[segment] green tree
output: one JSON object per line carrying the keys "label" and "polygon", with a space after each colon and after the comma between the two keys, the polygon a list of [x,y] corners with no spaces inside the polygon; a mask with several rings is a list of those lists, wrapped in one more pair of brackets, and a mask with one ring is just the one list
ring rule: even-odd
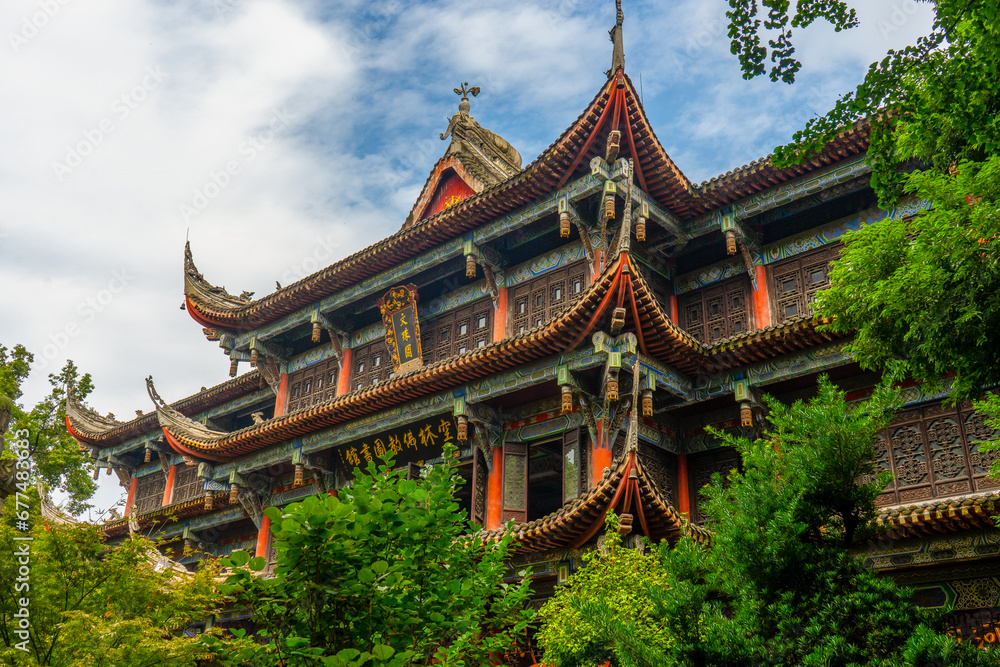
{"label": "green tree", "polygon": [[81,375],[73,361],[67,361],[58,374],[49,374],[50,393],[29,410],[18,402],[22,395],[21,387],[30,372],[33,356],[23,345],[16,345],[12,350],[0,344],[0,396],[5,396],[12,402],[9,430],[27,430],[32,465],[31,481],[42,480],[49,489],[59,489],[68,495],[66,507],[72,514],[78,514],[89,506],[86,501],[91,498],[97,487],[91,476],[94,464],[72,436],[67,432],[65,424],[65,387],[72,384],[78,400],[84,400],[94,388],[89,374]]}
{"label": "green tree", "polygon": [[419,479],[406,480],[405,470],[391,470],[391,463],[354,470],[354,482],[337,496],[311,497],[283,508],[268,508],[277,555],[274,577],[257,577],[265,562],[239,551],[221,563],[235,569],[224,589],[251,610],[264,643],[246,638],[229,642],[207,640],[227,664],[250,665],[483,665],[510,648],[534,616],[525,608],[530,592],[526,579],[519,584],[505,584],[511,547],[510,533],[497,542],[484,542],[461,515],[453,492],[462,479],[456,473],[455,448],[446,444],[443,463],[433,466]]}
{"label": "green tree", "polygon": [[[592,638],[612,648],[616,667],[675,665],[880,665],[891,666],[1000,664],[997,654],[980,651],[937,633],[930,615],[913,604],[911,591],[866,569],[849,549],[871,533],[875,498],[888,481],[875,465],[875,437],[888,423],[897,404],[897,393],[882,384],[865,404],[849,405],[841,391],[823,376],[815,399],[786,406],[768,398],[770,427],[754,441],[719,434],[724,443],[739,450],[743,466],[724,479],[718,474],[704,491],[712,544],[704,548],[685,536],[675,548],[660,545],[658,576],[633,577],[628,585],[642,597],[633,606],[646,610],[652,625],[669,631],[669,638],[656,644],[635,641],[633,621],[600,598],[581,607],[599,635]],[[594,664],[567,658],[557,650],[552,661],[559,667]]]}
{"label": "green tree", "polygon": [[[931,32],[906,49],[890,51],[882,61],[872,64],[858,89],[843,95],[826,115],[810,120],[790,145],[775,149],[775,164],[782,166],[801,161],[820,149],[848,124],[864,118],[872,125],[868,160],[873,169],[872,184],[884,208],[891,208],[904,193],[933,203],[931,210],[910,219],[886,219],[849,235],[832,274],[832,287],[817,299],[818,313],[833,318],[832,329],[856,334],[848,350],[866,367],[879,370],[893,368],[932,385],[954,372],[954,398],[982,398],[982,388],[1000,383],[1000,363],[995,352],[1000,311],[1000,275],[997,207],[1000,191],[1000,6],[993,0],[933,0],[935,18]],[[745,60],[759,27],[745,9],[731,14],[734,51],[739,53],[746,75],[761,73]],[[976,408],[1000,418],[1000,398],[989,397]],[[789,3],[764,3],[777,17],[768,20],[788,20]]]}
{"label": "green tree", "polygon": [[878,369],[894,366],[920,380],[935,383],[947,373],[954,373],[953,391],[960,398],[978,398],[983,388],[1000,381],[1000,234],[1000,157],[993,157],[982,163],[963,162],[955,176],[930,171],[911,174],[906,189],[935,203],[931,209],[909,220],[885,220],[848,235],[840,261],[835,262],[831,273],[832,287],[817,294],[817,309],[835,319],[830,328],[843,332],[855,332],[850,351],[864,365]]}
{"label": "green tree", "polygon": [[[961,161],[980,162],[1000,152],[1000,8],[994,0],[933,0],[935,16],[931,32],[903,50],[890,50],[882,60],[872,64],[858,88],[841,96],[829,113],[811,120],[793,138],[793,144],[776,149],[775,162],[780,166],[802,161],[820,149],[850,123],[867,118],[872,128],[868,157],[873,169],[872,184],[886,207],[902,195],[908,172],[899,165],[915,160],[944,174]],[[729,0],[734,10],[729,12],[734,53],[739,54],[745,77],[763,73],[762,62],[765,55],[759,46],[760,22],[749,9],[757,4],[748,0]],[[854,14],[840,2],[797,3],[794,15],[789,19],[789,1],[763,3],[769,10],[766,27],[774,26],[783,36],[786,23],[802,23],[810,17],[826,17],[839,29],[854,24]],[[772,56],[779,64],[779,76],[790,83],[799,66],[787,56],[788,45],[772,44]]]}
{"label": "green tree", "polygon": [[[727,13],[732,53],[738,56],[744,78],[749,79],[767,73],[772,81],[780,80],[791,84],[802,63],[795,58],[795,49],[792,39],[792,28],[806,28],[818,19],[823,19],[829,22],[837,32],[857,26],[858,22],[855,10],[849,7],[844,0],[798,0],[792,9],[790,0],[761,0],[759,7],[757,0],[729,0],[730,9]],[[764,19],[759,18],[759,9],[767,11]],[[761,44],[763,36],[767,37],[767,48]],[[765,63],[768,59],[773,63],[769,71]]]}
{"label": "green tree", "polygon": [[[156,549],[150,541],[136,537],[109,548],[94,525],[84,524],[45,525],[39,516],[32,516],[30,534],[13,527],[15,498],[8,498],[0,528],[0,663],[7,665],[39,665],[56,667],[194,665],[209,655],[198,641],[181,633],[193,621],[202,621],[218,604],[218,596],[213,587],[217,569],[207,562],[196,574],[156,571],[149,557]],[[30,633],[27,639],[17,635],[21,597],[29,600]],[[16,554],[26,544],[30,544],[26,581]],[[31,509],[37,508],[38,496],[32,493]],[[14,540],[30,535],[31,542]],[[19,582],[29,587],[16,588]]]}
{"label": "green tree", "polygon": [[[618,519],[613,513],[607,516],[607,530],[603,547],[583,555],[584,566],[541,608],[540,616],[544,623],[536,638],[544,652],[546,662],[562,665],[577,665],[598,667],[609,660],[617,664],[620,651],[618,644],[626,642],[660,652],[668,650],[672,643],[670,629],[662,624],[662,617],[653,615],[646,602],[647,590],[636,587],[635,582],[642,581],[646,587],[667,588],[671,585],[668,571],[660,567],[659,556],[624,547],[617,531]],[[610,616],[628,629],[615,643],[608,643],[604,623]],[[600,599],[600,608],[595,611],[594,603]]]}

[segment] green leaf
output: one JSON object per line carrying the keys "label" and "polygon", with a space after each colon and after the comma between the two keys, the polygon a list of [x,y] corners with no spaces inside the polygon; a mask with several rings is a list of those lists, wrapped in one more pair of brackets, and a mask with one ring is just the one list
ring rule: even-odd
{"label": "green leaf", "polygon": [[395,653],[395,649],[388,645],[382,644],[377,644],[372,648],[371,652],[375,659],[381,661],[387,660]]}
{"label": "green leaf", "polygon": [[229,559],[235,567],[241,567],[247,564],[251,558],[247,552],[241,550],[237,550],[230,555]]}
{"label": "green leaf", "polygon": [[336,657],[345,662],[355,661],[361,654],[361,651],[353,648],[346,648],[339,651],[336,655]]}

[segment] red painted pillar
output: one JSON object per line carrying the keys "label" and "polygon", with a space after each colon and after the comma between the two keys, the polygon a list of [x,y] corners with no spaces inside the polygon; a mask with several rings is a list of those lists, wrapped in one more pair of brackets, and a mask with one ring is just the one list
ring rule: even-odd
{"label": "red painted pillar", "polygon": [[261,527],[258,532],[255,556],[260,556],[266,558],[270,528],[270,519],[266,514],[262,518]]}
{"label": "red painted pillar", "polygon": [[502,524],[503,472],[503,447],[492,447],[493,467],[488,479],[488,495],[486,529],[489,530],[499,528]]}
{"label": "red painted pillar", "polygon": [[277,393],[274,413],[274,417],[279,417],[285,413],[287,404],[288,374],[284,373],[279,376],[279,388]]}
{"label": "red painted pillar", "polygon": [[612,452],[609,444],[607,441],[607,423],[599,419],[596,423],[597,439],[593,444],[591,451],[591,465],[592,485],[597,485],[603,480],[603,472],[605,468],[610,468],[612,463]]}
{"label": "red painted pillar", "polygon": [[169,505],[171,500],[175,476],[176,468],[178,466],[172,465],[169,468],[168,475],[164,492],[162,504],[164,507]]}
{"label": "red painted pillar", "polygon": [[133,476],[131,479],[125,508],[124,512],[124,516],[129,516],[134,500],[137,483],[137,478]]}
{"label": "red painted pillar", "polygon": [[678,300],[676,294],[670,296],[670,317],[671,321],[674,325],[678,325],[679,320],[678,313]]}
{"label": "red painted pillar", "polygon": [[507,336],[507,318],[508,288],[501,286],[498,290],[498,307],[494,314],[493,333],[493,342],[499,341]]}
{"label": "red painted pillar", "polygon": [[678,492],[678,509],[686,518],[690,518],[690,495],[688,478],[687,459],[686,454],[678,454],[677,458]]}
{"label": "red painted pillar", "polygon": [[350,390],[350,382],[352,358],[352,349],[344,349],[341,363],[341,367],[338,375],[337,394],[338,397],[347,394]]}
{"label": "red painted pillar", "polygon": [[755,319],[755,324],[757,329],[763,329],[771,324],[770,308],[768,290],[764,266],[755,267],[757,288],[752,294]]}

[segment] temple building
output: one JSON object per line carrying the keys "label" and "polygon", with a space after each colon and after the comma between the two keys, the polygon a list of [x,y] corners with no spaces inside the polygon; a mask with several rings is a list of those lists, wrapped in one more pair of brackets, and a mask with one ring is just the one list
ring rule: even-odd
{"label": "temple building", "polygon": [[[531,566],[535,594],[543,600],[580,565],[580,555],[601,540],[606,512],[614,508],[632,528],[628,539],[676,540],[682,533],[703,536],[699,491],[713,473],[739,465],[736,452],[720,447],[706,427],[750,434],[762,424],[762,391],[786,401],[810,395],[821,372],[861,399],[878,381],[844,353],[846,340],[821,330],[810,303],[825,285],[843,233],[886,218],[915,215],[927,204],[911,199],[890,212],[878,209],[865,159],[870,129],[857,122],[802,165],[778,169],[766,157],[699,184],[691,183],[659,142],[624,66],[619,13],[610,76],[576,120],[527,167],[513,146],[472,118],[470,98],[479,88],[461,85],[459,108],[440,137],[449,142],[398,232],[262,299],[231,294],[199,273],[191,246],[184,253],[185,309],[229,359],[231,379],[178,400],[159,396],[151,378],[145,380],[153,409],[127,422],[101,416],[73,399],[67,400],[67,429],[129,489],[125,516],[101,527],[111,543],[136,530],[158,532],[185,563],[242,549],[269,556],[269,521],[261,510],[349,485],[353,468],[388,452],[414,472],[439,458],[445,441],[458,445],[465,484],[459,493],[463,511],[490,536],[513,520],[517,546],[512,568]],[[997,454],[980,452],[977,441],[994,435],[978,413],[914,384],[903,388],[906,405],[879,442],[879,464],[894,477],[879,500],[881,536],[862,553],[871,567],[917,588],[922,605],[955,607],[955,631],[977,642],[994,642],[1000,617],[1000,532],[993,527],[1000,483],[986,475]]]}

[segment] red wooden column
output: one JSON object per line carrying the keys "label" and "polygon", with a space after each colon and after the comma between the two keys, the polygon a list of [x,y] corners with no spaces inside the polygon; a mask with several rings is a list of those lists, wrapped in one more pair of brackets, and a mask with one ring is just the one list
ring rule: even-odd
{"label": "red wooden column", "polygon": [[176,469],[177,465],[171,465],[169,468],[168,475],[164,491],[163,499],[161,505],[165,507],[170,504],[174,482]]}
{"label": "red wooden column", "polygon": [[137,478],[133,476],[131,479],[125,508],[124,512],[124,516],[128,516],[132,507],[135,495],[136,488],[137,484]]}
{"label": "red wooden column", "polygon": [[286,410],[287,402],[288,378],[287,372],[279,375],[279,386],[275,404],[274,417],[278,417],[284,414]]}
{"label": "red wooden column", "polygon": [[605,468],[610,468],[612,464],[612,452],[609,444],[607,441],[607,423],[603,420],[596,420],[597,440],[593,443],[591,451],[591,486],[596,485],[600,483],[603,478],[603,472]]}
{"label": "red wooden column", "polygon": [[338,397],[344,395],[350,391],[350,380],[352,357],[352,349],[343,349],[342,352],[343,353],[340,370],[338,374],[337,390],[336,394]]}
{"label": "red wooden column", "polygon": [[674,325],[678,325],[679,318],[678,315],[678,303],[677,294],[670,295],[670,314],[671,321]]}
{"label": "red wooden column", "polygon": [[686,454],[678,454],[677,459],[678,491],[678,509],[686,518],[690,519],[690,497],[688,477],[687,460]]}
{"label": "red wooden column", "polygon": [[498,287],[498,306],[494,313],[493,334],[493,343],[506,337],[507,320],[508,310],[507,306],[508,302],[508,287]]}
{"label": "red wooden column", "polygon": [[752,295],[756,328],[762,329],[771,325],[770,308],[768,290],[764,266],[755,266],[757,288]]}
{"label": "red wooden column", "polygon": [[499,528],[502,524],[503,473],[503,447],[492,447],[493,464],[488,480],[488,487],[486,529],[489,530]]}
{"label": "red wooden column", "polygon": [[262,518],[261,527],[258,532],[255,556],[266,557],[267,553],[270,523],[270,519],[266,514]]}

